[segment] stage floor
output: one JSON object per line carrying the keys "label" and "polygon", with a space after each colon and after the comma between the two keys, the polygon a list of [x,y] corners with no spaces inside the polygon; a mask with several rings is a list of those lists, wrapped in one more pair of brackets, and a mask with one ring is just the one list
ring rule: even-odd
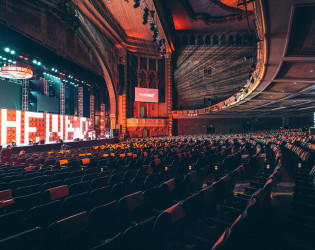
{"label": "stage floor", "polygon": [[[115,143],[119,140],[116,138],[107,138],[105,139],[90,140],[78,141],[64,141],[63,143],[52,142],[48,142],[44,144],[36,145],[29,145],[21,144],[14,147],[12,147],[12,154],[17,154],[22,150],[23,150],[27,153],[42,152],[54,150],[54,151],[61,150],[61,148],[62,144],[66,144],[66,145],[70,146],[70,149],[76,148],[87,147],[98,146],[108,144]],[[8,146],[7,145],[3,145],[3,149],[4,149]]]}

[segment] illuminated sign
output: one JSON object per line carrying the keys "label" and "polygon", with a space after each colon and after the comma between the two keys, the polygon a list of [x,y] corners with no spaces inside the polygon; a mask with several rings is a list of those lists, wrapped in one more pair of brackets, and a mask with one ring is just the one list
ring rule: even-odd
{"label": "illuminated sign", "polygon": [[158,101],[158,89],[142,88],[135,87],[135,101],[138,102],[152,102],[157,103]]}
{"label": "illuminated sign", "polygon": [[33,77],[33,73],[32,70],[24,67],[12,66],[3,66],[5,67],[0,67],[0,77],[12,79],[28,79]]}
{"label": "illuminated sign", "polygon": [[88,132],[92,131],[94,130],[92,120],[89,118],[43,113],[30,112],[14,110],[0,109],[0,145],[10,144],[13,139],[19,144],[28,144],[29,140],[36,142],[42,140],[49,142],[60,140],[73,140],[77,138],[83,139],[89,137]]}

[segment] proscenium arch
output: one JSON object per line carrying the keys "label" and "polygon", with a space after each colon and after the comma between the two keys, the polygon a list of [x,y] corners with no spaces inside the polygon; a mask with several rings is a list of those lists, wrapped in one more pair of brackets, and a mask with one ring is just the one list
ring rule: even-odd
{"label": "proscenium arch", "polygon": [[[102,69],[105,82],[109,93],[110,109],[110,117],[116,117],[117,113],[117,101],[115,89],[113,80],[112,79],[108,65],[106,64],[106,60],[102,57],[102,53],[98,50],[97,42],[94,37],[94,34],[91,34],[90,30],[86,27],[87,24],[81,20],[81,24],[80,29],[79,28],[78,32],[80,35],[81,40],[88,45],[88,46],[92,51],[99,64]],[[84,18],[83,15],[82,18]]]}

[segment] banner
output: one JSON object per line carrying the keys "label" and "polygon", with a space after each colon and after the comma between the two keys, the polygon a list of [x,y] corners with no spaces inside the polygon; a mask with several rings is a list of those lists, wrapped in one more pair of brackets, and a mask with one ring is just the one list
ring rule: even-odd
{"label": "banner", "polygon": [[92,120],[88,118],[53,114],[32,112],[4,109],[0,109],[0,144],[10,144],[12,140],[15,140],[17,144],[28,144],[30,139],[36,142],[43,140],[46,142],[52,142],[60,139],[65,140],[72,140],[76,138],[84,139],[88,137],[88,132],[94,130]]}

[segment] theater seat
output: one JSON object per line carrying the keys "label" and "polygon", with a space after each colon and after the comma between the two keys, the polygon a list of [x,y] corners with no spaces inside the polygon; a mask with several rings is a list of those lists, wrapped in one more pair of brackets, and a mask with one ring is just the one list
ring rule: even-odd
{"label": "theater seat", "polygon": [[111,186],[106,186],[101,188],[95,189],[92,191],[90,193],[89,199],[91,207],[94,207],[109,203],[109,202],[113,200],[111,194]]}
{"label": "theater seat", "polygon": [[52,188],[51,188],[43,192],[43,201],[46,202],[55,200],[60,199],[62,199],[70,194],[69,193],[68,186],[66,185],[61,186]]}
{"label": "theater seat", "polygon": [[28,226],[32,227],[37,226],[46,227],[50,224],[60,219],[62,215],[61,205],[61,201],[60,200],[56,200],[51,202],[37,206],[31,208],[26,215],[27,221]]}
{"label": "theater seat", "polygon": [[96,242],[94,243],[92,239],[88,233],[89,226],[88,221],[88,217],[86,212],[82,212],[58,221],[50,225],[47,229],[47,239],[46,243],[47,243],[45,247],[48,249],[83,249],[88,249],[98,244]]}
{"label": "theater seat", "polygon": [[154,249],[154,241],[153,228],[155,221],[156,217],[154,216],[145,221],[138,223],[135,225],[130,227],[123,233],[122,242],[122,248],[125,249],[136,249],[141,250]]}
{"label": "theater seat", "polygon": [[44,249],[42,228],[37,227],[13,236],[7,238],[0,241],[0,249],[17,250],[25,249],[40,250]]}
{"label": "theater seat", "polygon": [[157,217],[153,230],[156,237],[156,243],[159,249],[172,249],[173,247],[177,249],[185,249],[185,245],[184,234],[186,228],[187,218],[185,212],[180,203],[178,203],[173,206],[167,209]]}
{"label": "theater seat", "polygon": [[89,221],[91,228],[92,232],[96,235],[104,239],[107,239],[114,236],[118,231],[116,225],[116,217],[115,210],[116,212],[117,201],[113,201],[109,203],[101,206],[96,207],[89,212]]}
{"label": "theater seat", "polygon": [[122,250],[122,244],[121,240],[122,236],[122,233],[119,233],[112,238],[106,241],[105,243],[95,247],[89,250]]}
{"label": "theater seat", "polygon": [[79,212],[86,211],[88,207],[88,200],[89,196],[88,192],[84,192],[86,193],[76,194],[78,195],[69,196],[65,198],[62,205],[63,209],[63,213],[67,216],[69,216]]}
{"label": "theater seat", "polygon": [[16,211],[8,213],[5,214],[0,216],[0,223],[1,227],[0,234],[0,239],[2,239],[21,232],[25,229],[24,222],[24,212],[21,210],[16,210]]}

